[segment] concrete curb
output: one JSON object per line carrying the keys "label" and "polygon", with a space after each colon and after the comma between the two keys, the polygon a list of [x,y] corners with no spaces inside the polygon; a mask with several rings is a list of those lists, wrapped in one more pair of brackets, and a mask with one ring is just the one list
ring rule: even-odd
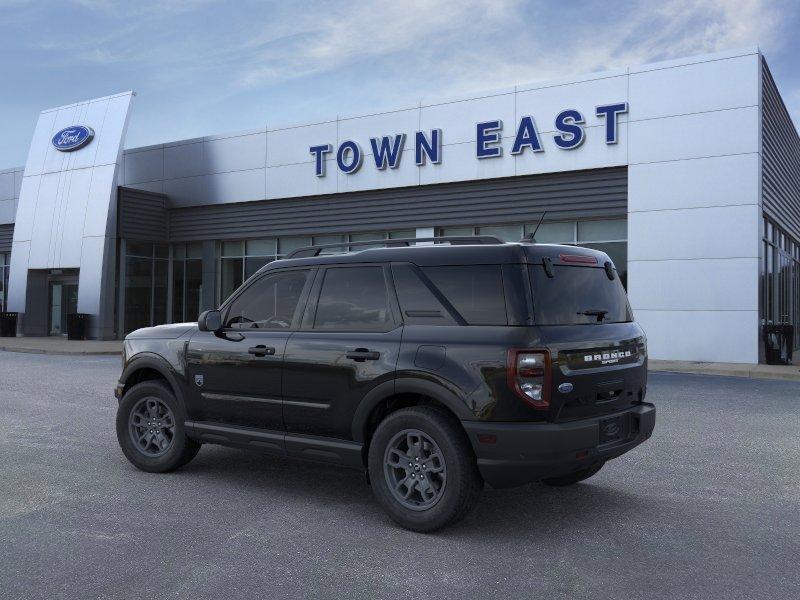
{"label": "concrete curb", "polygon": [[731,363],[697,363],[678,361],[664,361],[650,360],[649,365],[650,372],[668,372],[692,374],[725,376],[758,379],[793,381],[800,381],[800,366],[790,365],[735,364]]}

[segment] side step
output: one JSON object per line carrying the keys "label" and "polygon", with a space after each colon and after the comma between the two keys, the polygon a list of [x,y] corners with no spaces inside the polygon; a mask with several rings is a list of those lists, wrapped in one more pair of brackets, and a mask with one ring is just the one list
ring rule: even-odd
{"label": "side step", "polygon": [[188,436],[203,442],[248,449],[343,465],[360,469],[364,468],[362,457],[363,444],[346,440],[317,436],[290,434],[286,432],[238,426],[225,425],[214,422],[186,421],[185,425]]}

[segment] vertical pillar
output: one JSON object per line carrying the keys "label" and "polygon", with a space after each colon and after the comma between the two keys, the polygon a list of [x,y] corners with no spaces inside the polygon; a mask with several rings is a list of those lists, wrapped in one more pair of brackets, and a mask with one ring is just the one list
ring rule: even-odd
{"label": "vertical pillar", "polygon": [[216,290],[217,268],[216,243],[213,239],[202,242],[202,282],[203,287],[201,297],[201,301],[200,312],[218,307]]}
{"label": "vertical pillar", "polygon": [[118,302],[117,335],[119,339],[125,338],[125,326],[126,278],[126,239],[120,239],[119,250],[119,269]]}

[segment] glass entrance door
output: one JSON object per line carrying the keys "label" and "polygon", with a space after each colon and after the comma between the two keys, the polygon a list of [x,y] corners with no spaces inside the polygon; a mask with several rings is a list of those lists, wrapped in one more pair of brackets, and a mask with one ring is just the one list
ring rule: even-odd
{"label": "glass entrance door", "polygon": [[59,282],[50,282],[50,322],[49,335],[61,335],[65,330],[66,325],[65,318],[62,318],[63,285]]}
{"label": "glass entrance door", "polygon": [[50,300],[50,320],[49,335],[66,335],[67,314],[77,313],[78,285],[74,283],[68,283],[61,281],[51,281],[49,294]]}

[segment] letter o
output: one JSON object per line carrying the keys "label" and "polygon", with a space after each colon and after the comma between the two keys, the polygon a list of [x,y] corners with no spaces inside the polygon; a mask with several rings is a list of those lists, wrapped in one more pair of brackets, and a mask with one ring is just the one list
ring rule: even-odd
{"label": "letter o", "polygon": [[343,173],[350,174],[355,173],[361,166],[363,159],[363,154],[360,147],[357,142],[351,140],[347,140],[340,145],[337,152],[337,161],[338,167]]}

